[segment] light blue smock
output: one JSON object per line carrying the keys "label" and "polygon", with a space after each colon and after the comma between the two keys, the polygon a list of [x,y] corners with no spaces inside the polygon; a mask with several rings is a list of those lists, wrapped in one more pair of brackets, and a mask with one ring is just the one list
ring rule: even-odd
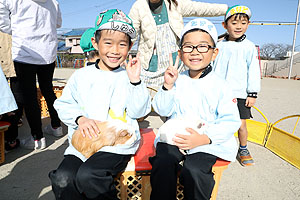
{"label": "light blue smock", "polygon": [[136,119],[147,115],[151,110],[151,98],[147,89],[144,83],[135,86],[130,83],[126,70],[121,67],[113,71],[104,71],[96,68],[95,65],[89,65],[74,72],[63,91],[62,96],[55,101],[54,106],[58,113],[59,117],[68,127],[68,135],[69,145],[65,152],[65,155],[71,154],[76,156],[85,162],[86,158],[72,146],[71,139],[74,132],[79,126],[74,122],[78,116],[84,116],[88,118],[103,121],[110,119],[108,113],[109,109],[113,110],[116,116],[122,117],[125,110],[127,123],[135,128],[136,136],[137,138],[134,143],[130,145],[110,146],[106,146],[100,149],[100,151],[122,154],[135,154],[136,151],[139,145],[140,137],[139,127]]}
{"label": "light blue smock", "polygon": [[223,40],[223,41],[217,43],[217,48],[219,48],[219,52],[213,64],[213,69],[218,75],[226,80],[229,84],[233,91],[234,97],[243,99],[247,98],[248,93],[259,92],[260,90],[260,78],[261,80],[260,71],[260,67],[259,63],[257,50],[255,46],[251,41],[245,39],[240,42]]}
{"label": "light blue smock", "polygon": [[[205,133],[211,140],[212,144],[199,146],[186,152],[192,154],[198,152],[203,152],[211,154],[228,161],[235,161],[237,152],[237,143],[234,134],[239,128],[241,124],[239,113],[236,102],[236,100],[233,96],[231,90],[224,80],[220,78],[212,72],[211,72],[204,77],[199,79],[193,79],[188,75],[189,71],[181,73],[175,83],[174,87],[170,90],[167,91],[160,89],[153,99],[152,105],[154,109],[159,115],[174,118],[188,116],[196,116],[208,122],[209,126]],[[156,135],[155,144],[159,141],[159,135]]]}

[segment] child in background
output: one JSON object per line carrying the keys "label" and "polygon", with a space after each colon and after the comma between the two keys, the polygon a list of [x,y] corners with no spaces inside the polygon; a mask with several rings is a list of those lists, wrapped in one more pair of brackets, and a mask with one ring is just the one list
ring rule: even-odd
{"label": "child in background", "polygon": [[228,82],[233,91],[234,96],[238,101],[238,106],[242,123],[238,131],[238,137],[240,145],[237,156],[237,158],[243,166],[249,166],[254,164],[254,161],[248,150],[247,144],[248,133],[245,120],[251,118],[251,107],[255,104],[258,92],[260,91],[260,71],[257,50],[254,44],[246,38],[245,33],[249,24],[249,20],[251,16],[251,12],[249,8],[245,6],[234,6],[229,8],[225,16],[224,22],[222,23],[228,34],[225,39],[218,43],[217,47],[219,48],[220,52],[214,63],[214,71]]}
{"label": "child in background", "polygon": [[[126,70],[119,66],[124,62],[132,45],[131,39],[135,37],[136,32],[132,25],[131,19],[121,11],[116,9],[103,11],[97,18],[95,27],[96,31],[95,35],[92,39],[93,46],[99,53],[99,58],[95,64],[87,66],[78,70],[72,75],[64,89],[62,96],[56,101],[54,105],[58,112],[60,118],[68,127],[68,135],[69,145],[65,152],[64,159],[57,170],[50,172],[49,176],[52,182],[52,189],[57,199],[117,199],[117,191],[114,185],[114,177],[125,169],[129,160],[136,151],[139,145],[140,136],[139,127],[136,119],[146,115],[151,111],[151,99],[145,84],[141,82],[140,75],[141,68],[139,57],[133,58],[129,55],[129,63],[125,62]],[[123,118],[123,121],[135,128],[136,139],[133,144],[129,145],[113,146],[106,146],[102,148],[92,156],[87,159],[73,147],[71,141],[74,130],[79,129],[84,137],[96,137],[99,131],[95,121],[104,121],[115,118]]]}
{"label": "child in background", "polygon": [[97,50],[93,47],[92,40],[92,39],[95,35],[95,28],[90,28],[86,30],[81,37],[80,42],[80,46],[82,49],[85,55],[87,63],[86,61],[85,64],[86,62],[85,66],[86,66],[90,65],[95,64],[96,60],[99,59],[99,55]]}
{"label": "child in background", "polygon": [[[186,116],[196,116],[205,121],[210,125],[202,135],[191,128],[186,129],[191,135],[179,133],[173,139],[176,145],[172,145],[160,142],[160,135],[158,134],[155,141],[156,147],[156,156],[149,159],[152,166],[151,176],[150,179],[152,188],[151,199],[155,200],[159,199],[170,200],[176,199],[177,178],[178,172],[181,168],[180,181],[184,188],[184,198],[188,200],[193,200],[210,199],[215,182],[213,177],[212,168],[218,157],[230,161],[234,161],[236,156],[237,148],[236,140],[234,134],[240,126],[240,121],[236,101],[229,87],[224,80],[221,79],[212,72],[212,68],[210,64],[218,54],[218,50],[215,46],[217,42],[217,32],[215,26],[209,21],[205,19],[199,18],[189,22],[184,28],[181,34],[180,50],[178,52],[182,62],[190,69],[178,75],[177,69],[179,61],[178,56],[174,65],[170,56],[170,65],[167,69],[164,76],[164,83],[162,87],[155,96],[152,104],[155,111],[162,116],[166,116],[170,118],[183,118]],[[184,150],[186,155],[182,154],[179,150]],[[180,163],[183,161],[182,170]]]}

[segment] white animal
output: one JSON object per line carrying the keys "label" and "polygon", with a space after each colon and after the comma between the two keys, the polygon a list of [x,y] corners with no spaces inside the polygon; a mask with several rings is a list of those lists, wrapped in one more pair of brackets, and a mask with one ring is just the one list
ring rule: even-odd
{"label": "white animal", "polygon": [[199,134],[203,134],[204,132],[208,127],[208,126],[207,122],[198,118],[184,117],[186,118],[178,118],[170,119],[167,121],[159,128],[158,133],[160,137],[160,142],[169,143],[167,144],[174,145],[173,137],[174,138],[176,138],[175,134],[184,134],[186,135],[191,134],[185,129],[187,128],[191,128],[198,132]]}

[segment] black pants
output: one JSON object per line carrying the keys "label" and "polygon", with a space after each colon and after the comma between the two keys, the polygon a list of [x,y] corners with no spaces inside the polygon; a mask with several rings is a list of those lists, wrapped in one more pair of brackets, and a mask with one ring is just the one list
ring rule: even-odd
{"label": "black pants", "polygon": [[117,195],[117,191],[115,187],[114,181],[114,177],[120,172],[124,171],[132,155],[122,155],[104,152],[98,152],[91,156],[85,163],[75,156],[71,155],[67,155],[59,166],[57,170],[54,170],[49,173],[49,177],[51,181],[52,185],[52,189],[54,193],[57,200],[81,200],[85,199],[102,200],[118,200]]}
{"label": "black pants", "polygon": [[[187,155],[183,155],[176,146],[163,143],[158,143],[156,150],[156,156],[149,159],[152,165],[152,169],[150,179],[151,184],[152,188],[151,196],[151,200],[176,200],[177,182],[177,176],[180,171],[180,182],[184,187],[184,199],[189,200],[209,200],[215,183],[213,176],[212,170],[212,166],[215,164],[217,157],[210,154],[200,152],[198,153]],[[179,162],[184,160],[183,166],[180,165]]]}
{"label": "black pants", "polygon": [[41,139],[43,136],[41,118],[41,112],[40,107],[38,103],[37,97],[36,78],[37,76],[40,89],[42,94],[45,98],[48,108],[51,120],[52,127],[57,127],[61,126],[57,113],[53,106],[53,104],[56,99],[53,89],[52,80],[55,66],[55,62],[47,65],[38,65],[22,63],[14,61],[15,69],[20,88],[19,87],[23,100],[23,104],[27,120],[31,129],[31,133],[34,139]]}

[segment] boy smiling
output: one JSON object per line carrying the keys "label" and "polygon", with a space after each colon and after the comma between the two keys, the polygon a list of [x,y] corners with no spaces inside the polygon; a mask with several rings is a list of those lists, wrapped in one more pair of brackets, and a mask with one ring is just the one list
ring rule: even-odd
{"label": "boy smiling", "polygon": [[[152,165],[151,178],[150,177],[152,189],[151,199],[155,200],[158,199],[171,200],[176,199],[177,173],[181,170],[180,177],[180,181],[184,188],[184,198],[188,200],[195,199],[199,200],[204,199],[210,199],[214,183],[212,168],[218,157],[225,160],[234,161],[237,150],[237,146],[234,134],[240,125],[237,106],[231,91],[224,80],[221,79],[213,73],[210,64],[218,54],[218,50],[215,46],[217,42],[217,32],[215,27],[210,21],[201,18],[190,21],[184,28],[181,35],[181,42],[179,54],[174,65],[170,57],[170,64],[165,73],[163,86],[155,96],[152,104],[155,111],[160,115],[170,118],[183,118],[189,116],[194,116],[204,120],[210,125],[203,135],[190,128],[186,128],[190,135],[184,135],[179,132],[173,139],[175,146],[160,142],[160,135],[158,134],[155,139],[156,149],[156,156],[149,159]],[[179,57],[189,69],[178,75],[177,67],[179,62]],[[179,149],[184,150],[186,155],[182,154]],[[183,161],[182,169],[179,163]]]}
{"label": "boy smiling", "polygon": [[224,19],[223,26],[227,31],[227,35],[224,40],[218,43],[217,47],[220,49],[220,53],[217,57],[214,63],[214,71],[228,82],[233,91],[234,97],[237,98],[240,117],[242,124],[238,131],[238,135],[240,146],[238,151],[237,158],[240,162],[242,166],[249,166],[254,165],[254,161],[247,147],[247,143],[248,133],[246,123],[246,119],[250,119],[251,115],[251,107],[253,107],[256,101],[257,95],[260,90],[260,68],[259,66],[257,50],[254,44],[246,38],[245,32],[246,32],[249,24],[249,20],[251,16],[251,12],[248,7],[236,5],[229,8]]}
{"label": "boy smiling", "polygon": [[[49,175],[52,183],[52,188],[55,195],[56,199],[117,199],[117,193],[114,183],[114,177],[119,173],[124,170],[131,157],[136,151],[139,145],[140,134],[137,119],[149,113],[151,109],[151,100],[147,89],[140,79],[140,65],[139,56],[133,59],[129,56],[129,63],[125,62],[126,70],[120,67],[120,64],[124,62],[132,45],[131,39],[135,37],[135,31],[132,25],[130,18],[121,11],[116,9],[113,9],[100,13],[96,20],[95,29],[96,29],[95,36],[92,40],[93,46],[99,53],[99,58],[95,64],[87,66],[76,71],[70,78],[64,90],[62,95],[54,104],[60,118],[68,127],[68,133],[69,145],[64,154],[64,159],[59,166],[57,170],[53,170]],[[135,134],[137,139],[131,144],[116,146],[107,146],[103,147],[91,157],[87,159],[73,147],[71,141],[74,130],[79,129],[84,137],[96,137],[99,130],[95,121],[104,121],[117,118],[120,119],[135,128]]]}

